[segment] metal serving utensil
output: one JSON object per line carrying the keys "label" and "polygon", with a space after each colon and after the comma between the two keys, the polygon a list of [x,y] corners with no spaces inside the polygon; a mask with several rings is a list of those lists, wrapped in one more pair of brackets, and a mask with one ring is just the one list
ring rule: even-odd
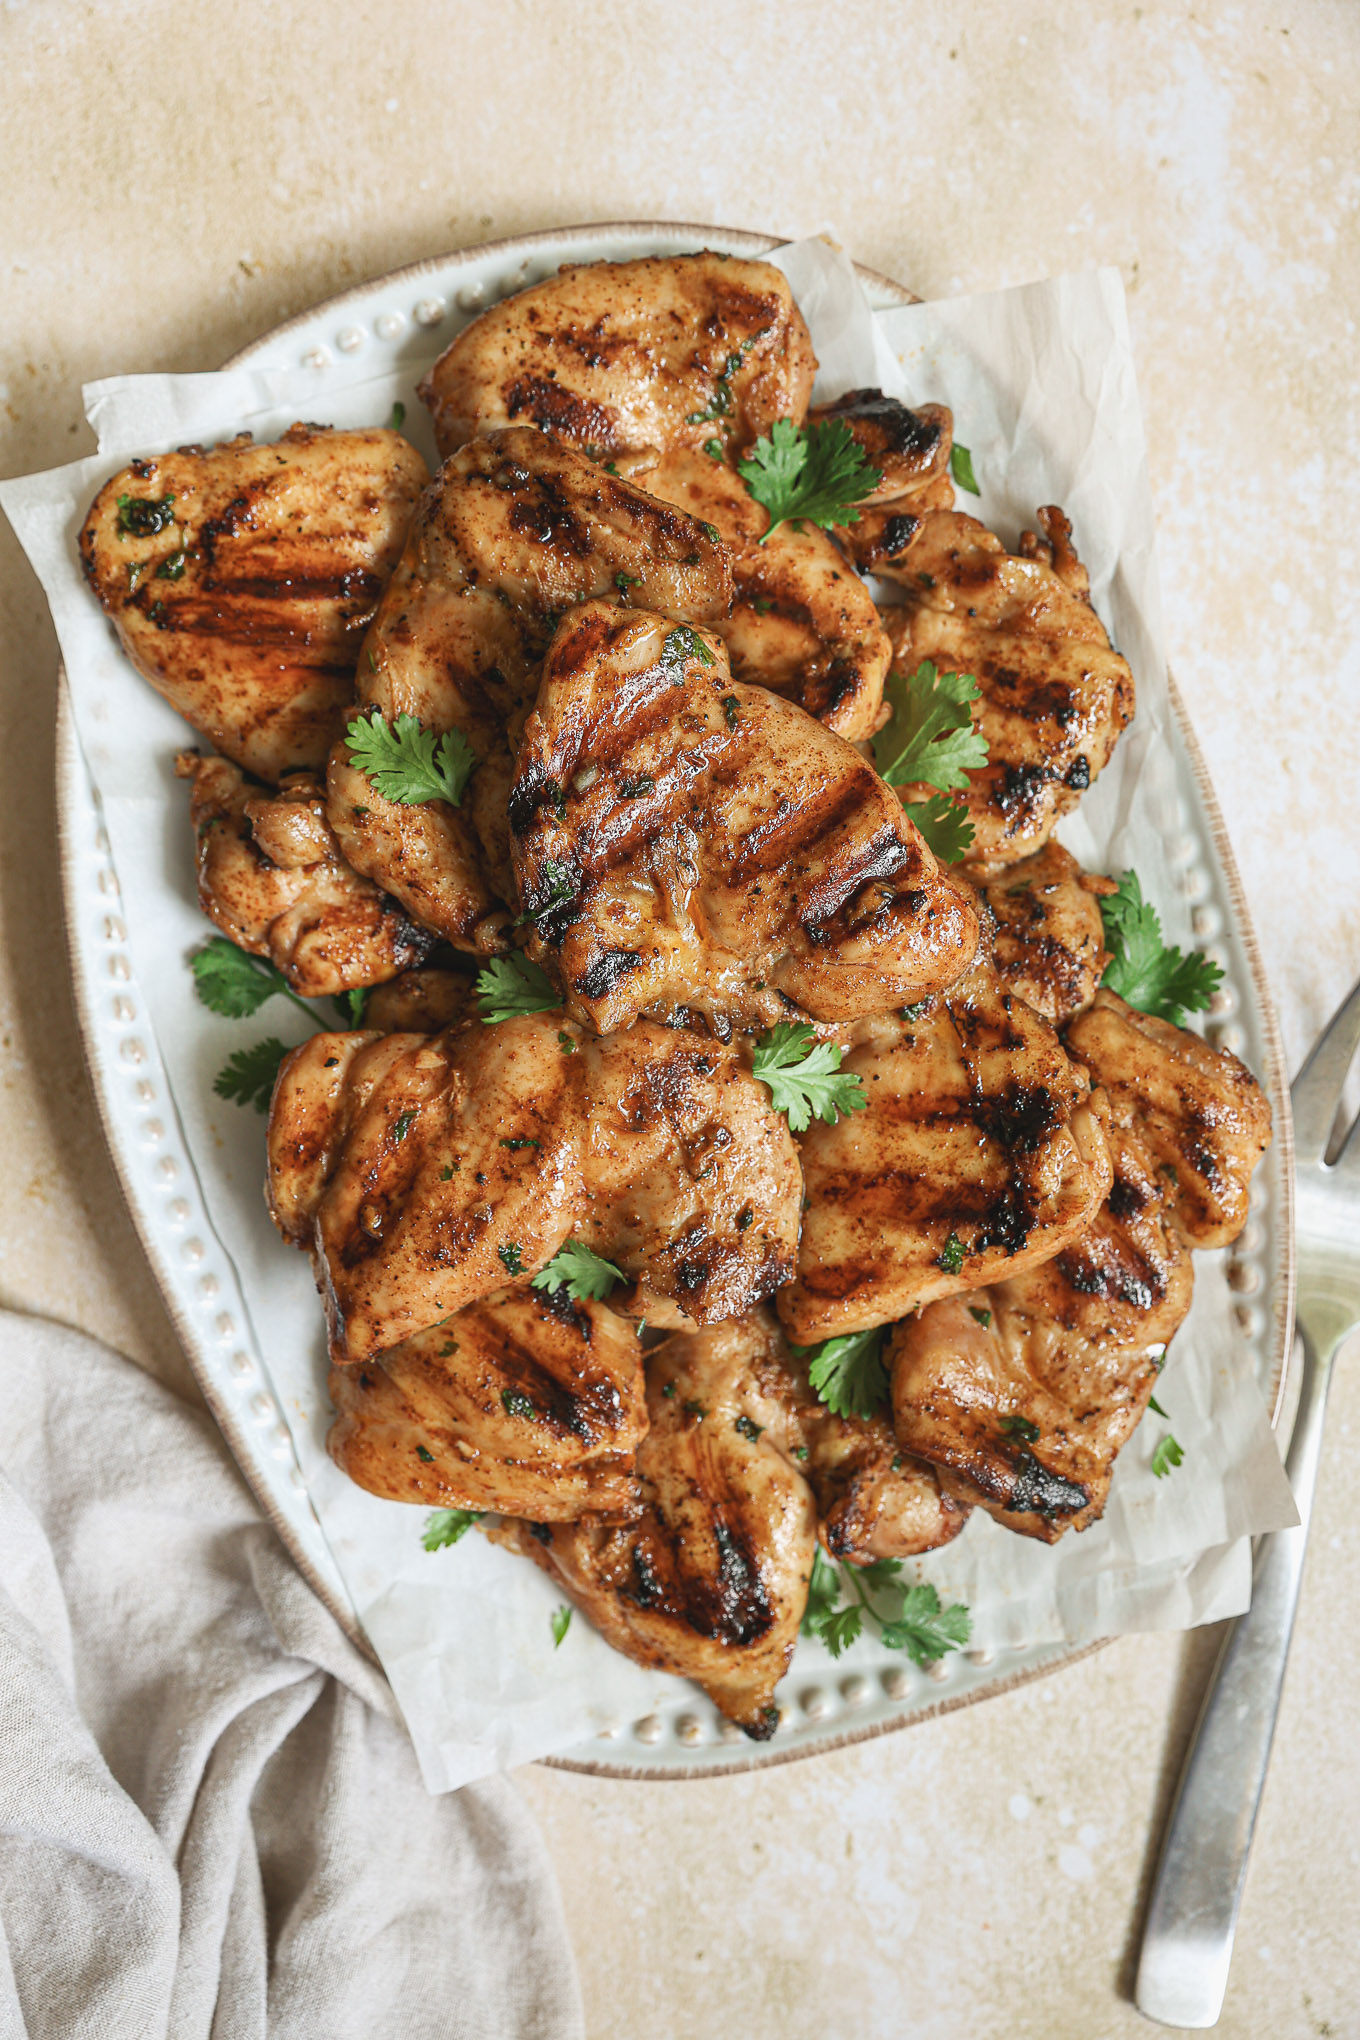
{"label": "metal serving utensil", "polygon": [[1222,2008],[1251,1843],[1266,1776],[1299,1593],[1317,1476],[1325,1406],[1335,1355],[1360,1322],[1360,1117],[1349,1129],[1330,1163],[1326,1156],[1345,1081],[1360,1038],[1360,989],[1358,983],[1321,1036],[1292,1087],[1296,1163],[1297,1329],[1304,1353],[1300,1398],[1286,1465],[1300,1517],[1300,1526],[1264,1535],[1257,1555],[1251,1608],[1230,1628],[1184,1766],[1164,1842],[1145,1925],[1136,1990],[1139,2011],[1164,2024],[1200,2030],[1216,2025]]}

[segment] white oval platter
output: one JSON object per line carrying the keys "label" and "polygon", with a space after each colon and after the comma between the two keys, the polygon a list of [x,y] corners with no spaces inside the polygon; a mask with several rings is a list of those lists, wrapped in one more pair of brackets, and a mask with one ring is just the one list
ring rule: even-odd
{"label": "white oval platter", "polygon": [[[152,1020],[133,973],[115,869],[62,681],[58,718],[58,800],[64,897],[76,1000],[91,1077],[112,1155],[133,1218],[197,1379],[243,1472],[302,1571],[349,1633],[364,1641],[298,1468],[286,1422],[244,1328],[249,1322],[235,1272],[201,1197],[171,1099]],[[1287,1083],[1280,1041],[1243,892],[1201,756],[1174,688],[1180,833],[1171,858],[1199,940],[1225,972],[1208,1030],[1260,1074],[1274,1108],[1276,1139],[1254,1186],[1251,1219],[1229,1265],[1240,1333],[1272,1409],[1282,1408],[1292,1315],[1292,1150]],[[785,1761],[882,1733],[983,1698],[1075,1660],[1099,1645],[1047,1645],[953,1654],[924,1672],[883,1651],[881,1664],[839,1670],[818,1645],[803,1645],[781,1690],[780,1725],[769,1744],[753,1746],[695,1690],[671,1707],[547,1760],[568,1768],[629,1778],[698,1777]],[[756,256],[779,245],[770,237],[702,226],[626,223],[571,228],[498,242],[413,266],[346,292],[278,328],[224,366],[312,370],[324,398],[328,369],[361,356],[374,373],[422,366],[479,310],[570,261],[627,258],[705,248]],[[913,301],[907,289],[861,267],[860,274],[875,308]]]}

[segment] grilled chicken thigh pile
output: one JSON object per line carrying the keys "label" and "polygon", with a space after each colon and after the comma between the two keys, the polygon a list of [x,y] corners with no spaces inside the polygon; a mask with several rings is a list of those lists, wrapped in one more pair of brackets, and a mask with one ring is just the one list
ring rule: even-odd
{"label": "grilled chicken thigh pile", "polygon": [[[310,1254],[327,1316],[336,1462],[378,1496],[484,1513],[489,1533],[546,1569],[620,1650],[698,1681],[751,1736],[770,1734],[818,1548],[855,1567],[944,1545],[979,1506],[1014,1531],[1050,1542],[1095,1520],[1192,1295],[1191,1251],[1233,1239],[1271,1126],[1262,1094],[1237,1059],[1104,989],[1106,877],[1084,873],[1051,833],[1107,764],[1134,707],[1133,678],[1103,631],[1063,512],[1042,507],[1014,551],[953,500],[951,414],[860,389],[810,414],[815,356],[787,283],[771,265],[708,255],[569,267],[473,320],[422,385],[444,463],[434,480],[398,433],[296,426],[274,447],[243,440],[136,462],[100,491],[80,540],[88,575],[136,666],[213,748],[186,754],[201,905],[220,931],[305,998],[366,994],[362,1023],[319,1032],[282,1063],[269,1112],[268,1207],[285,1238]],[[987,756],[960,776],[971,840],[951,867],[915,825],[931,783],[889,787],[871,762],[889,678],[925,667],[976,681],[970,714]],[[811,426],[860,449],[861,495],[826,524],[775,518],[748,482],[751,451]],[[810,1349],[873,1341],[881,1394],[834,1407]],[[814,1069],[839,1071],[839,1101],[794,1114],[769,1072],[794,1034]],[[426,748],[422,790],[382,774],[365,745],[400,734]],[[519,991],[498,1011],[488,983]]]}

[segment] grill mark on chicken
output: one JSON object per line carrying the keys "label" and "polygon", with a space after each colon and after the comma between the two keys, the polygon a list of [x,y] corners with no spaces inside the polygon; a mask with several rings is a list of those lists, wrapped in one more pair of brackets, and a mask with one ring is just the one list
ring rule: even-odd
{"label": "grill mark on chicken", "polygon": [[802,422],[816,365],[807,331],[781,273],[766,264],[703,253],[693,255],[562,267],[557,274],[489,308],[460,333],[422,382],[419,394],[430,408],[440,452],[447,455],[475,436],[527,416],[545,432],[593,457],[651,461],[674,446],[698,448],[717,429],[728,429],[740,450],[784,416]]}
{"label": "grill mark on chicken", "polygon": [[977,677],[981,691],[972,720],[988,743],[988,764],[968,774],[964,800],[975,834],[964,863],[985,877],[1037,850],[1107,763],[1134,709],[1133,675],[1112,646],[1089,601],[1088,579],[1071,545],[1070,524],[1052,505],[1038,513],[1046,538],[1028,532],[1013,555],[977,520],[948,508],[930,509],[900,561],[878,567],[901,585],[906,603],[886,616],[899,667],[913,672],[923,660]]}
{"label": "grill mark on chicken", "polygon": [[[272,446],[255,446],[247,435],[212,449],[191,447],[128,466],[101,489],[80,532],[84,570],[137,670],[224,756],[268,782],[298,768],[318,769],[343,725],[362,635],[397,556],[426,470],[417,451],[393,431],[342,432],[298,425]],[[124,520],[118,499],[149,505],[159,514]]]}
{"label": "grill mark on chicken", "polygon": [[359,1368],[333,1370],[330,1389],[339,1414],[327,1442],[332,1456],[361,1486],[392,1499],[535,1515],[542,1521],[636,1516],[641,1503],[631,1458],[647,1426],[641,1352],[635,1331],[619,1315],[592,1301],[563,1314],[546,1308],[538,1293],[521,1283],[485,1299]]}
{"label": "grill mark on chicken", "polygon": [[624,1026],[640,1012],[708,1011],[716,1031],[780,1017],[780,993],[821,1019],[865,1011],[946,983],[968,954],[973,937],[967,897],[939,868],[896,801],[855,751],[788,702],[730,680],[720,647],[706,638],[678,648],[665,620],[592,602],[564,616],[548,655],[537,707],[525,727],[511,799],[516,828],[510,844],[522,896],[538,919],[530,953],[561,971],[571,1009],[601,1031]]}

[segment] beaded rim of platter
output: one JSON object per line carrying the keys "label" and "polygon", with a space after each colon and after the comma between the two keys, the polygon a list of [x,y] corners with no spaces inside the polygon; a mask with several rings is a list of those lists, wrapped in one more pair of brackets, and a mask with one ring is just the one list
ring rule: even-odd
{"label": "beaded rim of platter", "polygon": [[[79,745],[63,673],[58,696],[57,791],[63,893],[77,1014],[106,1139],[133,1220],[196,1379],[251,1489],[305,1577],[353,1642],[372,1657],[313,1509],[285,1419],[253,1343],[237,1277],[198,1190],[147,1008],[135,982],[116,871]],[[1290,1382],[1294,1282],[1292,1128],[1282,1044],[1241,882],[1202,755],[1173,682],[1171,698],[1183,765],[1178,832],[1170,857],[1199,942],[1225,972],[1205,1029],[1210,1040],[1242,1053],[1263,1076],[1275,1116],[1275,1141],[1254,1182],[1248,1224],[1227,1262],[1238,1325],[1278,1424]],[[788,1761],[871,1738],[1011,1689],[1090,1655],[1101,1644],[1048,1644],[956,1652],[923,1669],[885,1652],[882,1664],[838,1666],[816,1645],[801,1646],[780,1693],[778,1726],[770,1741],[755,1746],[696,1689],[638,1721],[613,1723],[588,1743],[541,1760],[560,1768],[634,1780],[707,1777]],[[774,237],[699,225],[625,221],[515,237],[418,263],[344,292],[287,321],[222,365],[310,368],[322,394],[328,368],[367,354],[379,369],[443,344],[477,312],[553,272],[566,259],[618,259],[706,247],[759,257],[781,244]],[[875,308],[918,301],[911,292],[878,272],[855,265]]]}

